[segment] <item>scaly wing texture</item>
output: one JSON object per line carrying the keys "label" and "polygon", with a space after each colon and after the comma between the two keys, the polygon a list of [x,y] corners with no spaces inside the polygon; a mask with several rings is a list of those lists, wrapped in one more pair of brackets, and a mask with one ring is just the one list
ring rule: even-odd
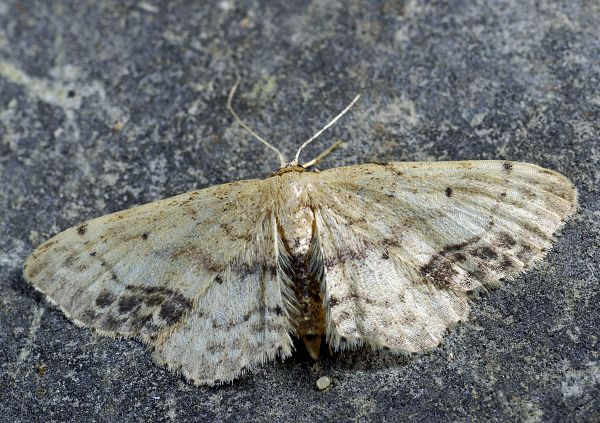
{"label": "scaly wing texture", "polygon": [[138,337],[153,348],[156,360],[199,384],[212,384],[232,380],[242,372],[278,355],[287,357],[291,352],[290,325],[286,302],[287,288],[277,274],[277,245],[274,218],[261,204],[261,181],[251,180],[227,184],[185,194],[94,219],[60,233],[36,249],[26,261],[24,272],[25,278],[41,291],[69,317],[80,325],[92,327],[102,334],[113,336]]}
{"label": "scaly wing texture", "polygon": [[328,341],[337,349],[352,348],[363,344],[400,352],[417,352],[437,346],[449,326],[468,317],[468,291],[497,286],[501,280],[513,278],[541,259],[551,247],[554,234],[577,208],[577,193],[570,181],[559,173],[526,163],[494,161],[466,161],[461,162],[403,163],[372,164],[338,168],[322,172],[314,177],[312,198],[325,273],[324,288],[326,299]]}

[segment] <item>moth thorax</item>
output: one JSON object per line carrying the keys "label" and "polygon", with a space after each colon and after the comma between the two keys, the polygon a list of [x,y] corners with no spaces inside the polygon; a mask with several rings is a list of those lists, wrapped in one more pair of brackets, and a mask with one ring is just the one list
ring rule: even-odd
{"label": "moth thorax", "polygon": [[302,256],[306,256],[308,253],[313,233],[313,226],[314,216],[312,210],[309,208],[301,208],[290,216],[286,221],[281,223],[281,234],[283,238],[289,254],[297,257]]}

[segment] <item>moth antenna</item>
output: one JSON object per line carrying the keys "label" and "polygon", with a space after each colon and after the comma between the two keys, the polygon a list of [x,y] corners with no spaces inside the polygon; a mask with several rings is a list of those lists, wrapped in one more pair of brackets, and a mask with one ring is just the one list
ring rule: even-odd
{"label": "moth antenna", "polygon": [[280,167],[283,168],[287,164],[284,157],[280,151],[256,133],[243,121],[239,117],[233,109],[232,105],[232,101],[235,93],[240,84],[241,80],[238,76],[235,82],[230,91],[227,102],[227,108],[237,122],[255,138],[262,143],[275,152],[276,152],[280,161]]}
{"label": "moth antenna", "polygon": [[341,140],[337,140],[337,141],[325,150],[322,152],[316,157],[308,162],[302,164],[302,167],[306,169],[310,167],[315,166],[323,159],[333,151],[338,148],[344,144]]}
{"label": "moth antenna", "polygon": [[354,97],[354,98],[340,113],[322,128],[318,131],[311,137],[308,139],[301,145],[296,154],[293,161],[289,165],[296,165],[298,164],[300,152],[309,144],[323,133],[327,129],[335,123],[339,119],[350,110],[351,107],[357,102],[360,97],[360,93]]}

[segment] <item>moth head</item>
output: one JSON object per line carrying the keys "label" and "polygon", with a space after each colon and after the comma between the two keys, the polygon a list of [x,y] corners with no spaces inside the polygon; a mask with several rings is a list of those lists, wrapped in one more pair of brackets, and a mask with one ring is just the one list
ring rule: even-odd
{"label": "moth head", "polygon": [[235,93],[241,81],[238,76],[230,91],[227,102],[227,108],[237,122],[256,139],[275,152],[278,156],[280,163],[279,169],[273,173],[273,176],[279,175],[290,172],[302,172],[307,168],[315,165],[321,160],[335,149],[344,144],[340,141],[337,141],[327,149],[322,152],[315,158],[299,166],[299,157],[302,150],[309,144],[321,135],[327,129],[345,114],[349,111],[352,106],[359,100],[360,94],[356,95],[352,101],[336,116],[300,146],[291,162],[287,161],[281,151],[265,140],[254,131],[237,115],[232,106],[232,101]]}
{"label": "moth head", "polygon": [[294,172],[301,173],[305,171],[306,170],[304,166],[300,165],[294,165],[290,163],[284,166],[279,168],[276,172],[272,172],[271,176],[280,176],[287,173]]}

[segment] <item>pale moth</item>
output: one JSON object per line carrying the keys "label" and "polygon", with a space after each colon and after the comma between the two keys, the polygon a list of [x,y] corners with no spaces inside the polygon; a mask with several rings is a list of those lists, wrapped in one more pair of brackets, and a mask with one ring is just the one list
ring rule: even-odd
{"label": "pale moth", "polygon": [[266,179],[237,181],[192,192],[93,219],[59,233],[36,249],[26,261],[23,276],[78,325],[91,327],[103,335],[139,338],[153,350],[154,359],[195,384],[213,385],[229,381],[267,361],[290,356],[294,337],[302,340],[312,358],[318,358],[323,338],[333,352],[365,346],[397,353],[417,353],[438,346],[448,327],[469,317],[470,292],[497,286],[504,280],[512,279],[540,260],[553,245],[554,235],[577,208],[577,191],[564,175],[532,164],[506,161],[396,162],[339,167],[319,172],[307,171],[336,145],[305,165],[299,165],[300,151],[350,109],[357,97],[343,111],[299,148],[292,162],[243,123],[230,106],[237,84],[231,90],[227,104],[236,121],[279,156],[281,167]]}

